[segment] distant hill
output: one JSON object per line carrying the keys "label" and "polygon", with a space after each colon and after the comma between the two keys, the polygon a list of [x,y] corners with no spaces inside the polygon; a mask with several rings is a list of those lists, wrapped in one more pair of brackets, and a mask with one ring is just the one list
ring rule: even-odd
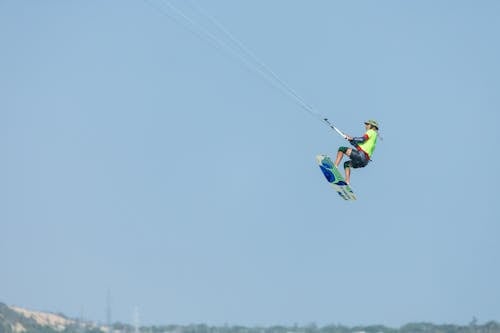
{"label": "distant hill", "polygon": [[[338,325],[328,325],[320,328],[314,324],[303,326],[280,326],[258,327],[230,326],[209,326],[205,324],[155,326],[137,328],[140,333],[425,333],[500,333],[500,324],[492,320],[483,324],[478,324],[475,318],[469,325],[463,326],[450,324],[442,325],[437,325],[430,323],[411,323],[398,328],[391,328],[380,325],[349,327]],[[114,323],[111,328],[100,326],[90,322],[82,322],[78,320],[69,318],[62,314],[29,310],[20,307],[10,306],[0,303],[0,333],[134,333],[136,328],[128,324]]]}
{"label": "distant hill", "polygon": [[79,323],[77,320],[68,318],[61,314],[57,314],[46,312],[28,310],[20,307],[10,306],[0,303],[0,333],[55,333],[84,332],[88,332],[92,331],[97,332],[107,332],[108,330],[97,327],[90,323]]}

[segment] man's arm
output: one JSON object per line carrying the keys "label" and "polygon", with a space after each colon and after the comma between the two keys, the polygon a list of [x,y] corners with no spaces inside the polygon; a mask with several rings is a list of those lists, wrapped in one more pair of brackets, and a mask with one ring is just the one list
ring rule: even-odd
{"label": "man's arm", "polygon": [[357,145],[364,142],[368,140],[369,138],[367,134],[365,134],[361,137],[353,137],[347,136],[347,140],[354,146],[358,146]]}

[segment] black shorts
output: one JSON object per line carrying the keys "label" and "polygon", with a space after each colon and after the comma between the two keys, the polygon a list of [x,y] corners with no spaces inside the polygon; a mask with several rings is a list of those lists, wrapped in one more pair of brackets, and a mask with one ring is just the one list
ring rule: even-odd
{"label": "black shorts", "polygon": [[355,149],[352,149],[350,156],[349,156],[351,161],[350,162],[352,168],[360,168],[364,167],[368,164],[369,160],[364,152],[359,151]]}

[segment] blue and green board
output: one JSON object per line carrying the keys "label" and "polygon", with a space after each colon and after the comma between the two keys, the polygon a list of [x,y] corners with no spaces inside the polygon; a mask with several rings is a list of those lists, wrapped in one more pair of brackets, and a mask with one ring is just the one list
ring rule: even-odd
{"label": "blue and green board", "polygon": [[329,157],[325,155],[317,155],[316,158],[318,164],[325,177],[330,184],[341,197],[346,200],[357,200],[350,186],[346,183],[344,178],[340,172]]}

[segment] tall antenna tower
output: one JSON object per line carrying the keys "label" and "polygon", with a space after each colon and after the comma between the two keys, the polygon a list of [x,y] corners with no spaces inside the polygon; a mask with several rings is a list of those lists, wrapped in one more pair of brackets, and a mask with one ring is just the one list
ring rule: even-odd
{"label": "tall antenna tower", "polygon": [[139,333],[140,332],[139,325],[139,310],[137,306],[135,306],[134,311],[134,326],[135,330],[134,331],[135,333]]}
{"label": "tall antenna tower", "polygon": [[81,305],[79,318],[78,319],[78,326],[77,331],[80,333],[80,332],[84,332],[84,328],[85,324],[84,319],[84,307],[85,306]]}
{"label": "tall antenna tower", "polygon": [[112,320],[111,303],[111,296],[110,289],[107,290],[106,305],[106,323],[110,333],[111,331]]}

